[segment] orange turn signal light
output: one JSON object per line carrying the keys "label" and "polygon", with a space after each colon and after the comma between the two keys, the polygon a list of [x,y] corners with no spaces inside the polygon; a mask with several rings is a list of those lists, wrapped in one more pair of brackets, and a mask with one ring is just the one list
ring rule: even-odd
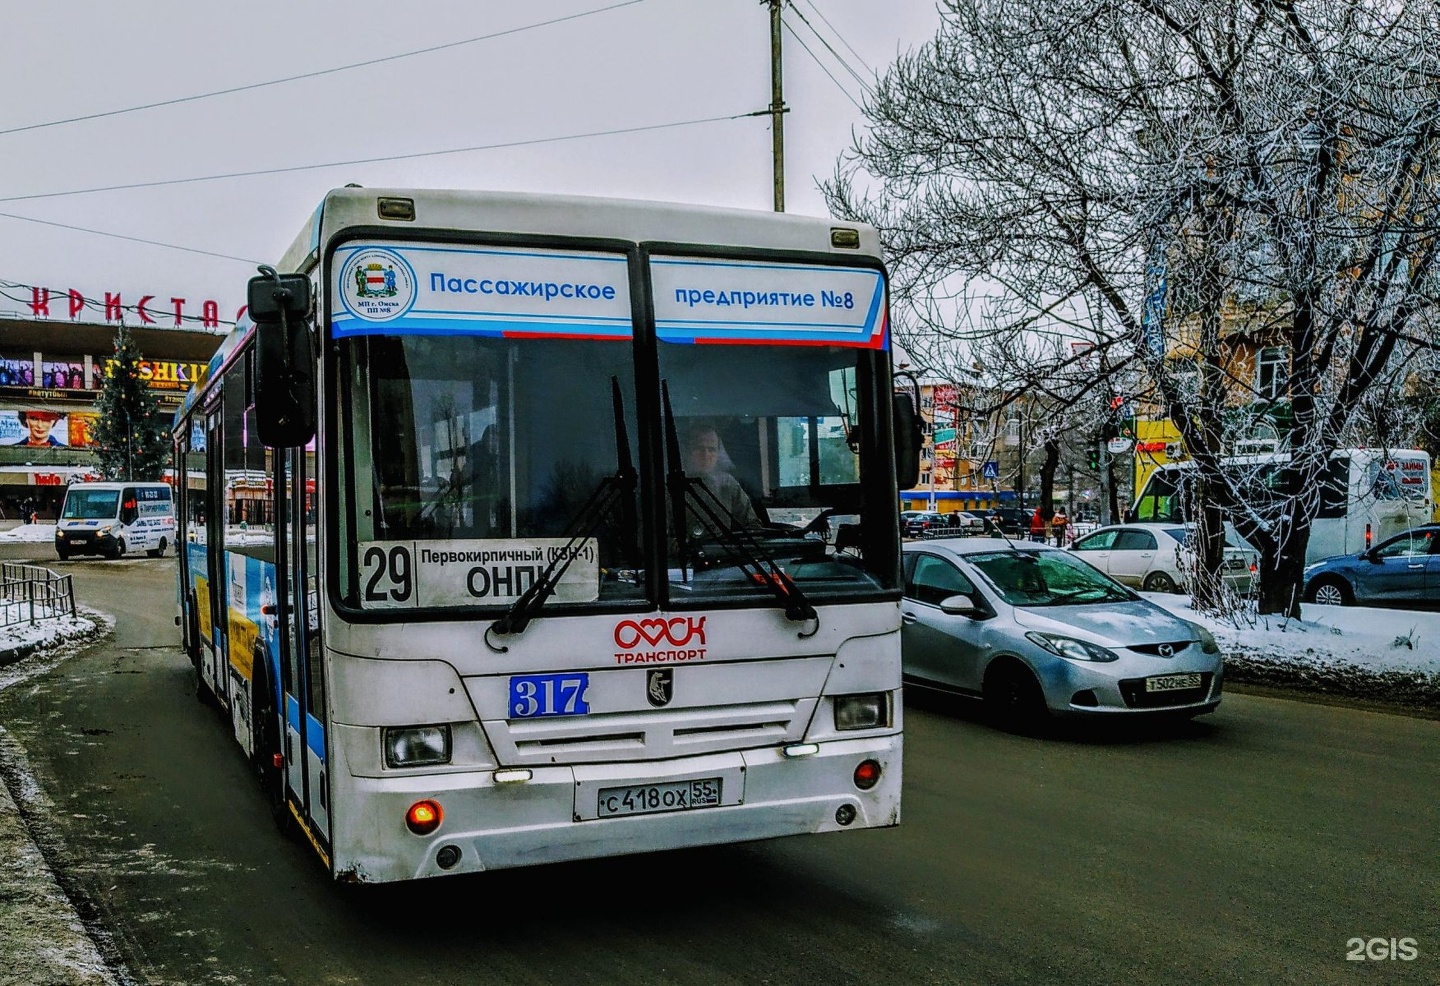
{"label": "orange turn signal light", "polygon": [[406,814],[406,825],[412,833],[419,835],[428,835],[438,828],[443,818],[443,811],[438,802],[428,799],[417,802],[410,807]]}

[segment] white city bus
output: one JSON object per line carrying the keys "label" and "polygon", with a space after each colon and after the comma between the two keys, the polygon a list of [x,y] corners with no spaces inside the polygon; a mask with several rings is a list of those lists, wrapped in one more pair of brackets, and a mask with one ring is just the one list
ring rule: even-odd
{"label": "white city bus", "polygon": [[[250,315],[223,345],[175,420],[177,465],[205,472],[182,493],[181,625],[202,698],[221,707],[284,825],[298,826],[337,880],[380,882],[678,847],[898,824],[902,749],[897,480],[914,482],[919,434],[910,402],[892,397],[886,278],[873,229],[784,215],[581,198],[349,188],[330,192],[279,266],[251,282]],[[684,441],[697,435],[727,477],[688,473]],[[750,505],[743,524],[713,491],[740,488]]]}
{"label": "white city bus", "polygon": [[[1351,448],[1334,451],[1320,486],[1320,501],[1312,525],[1306,556],[1306,564],[1340,554],[1357,553],[1396,533],[1431,521],[1434,509],[1430,456],[1425,451]],[[1151,473],[1127,517],[1135,521],[1185,522],[1189,497],[1185,494],[1185,478],[1194,472],[1192,461],[1166,464]],[[1280,452],[1229,457],[1222,466],[1236,484],[1265,494],[1284,495],[1286,455]]]}

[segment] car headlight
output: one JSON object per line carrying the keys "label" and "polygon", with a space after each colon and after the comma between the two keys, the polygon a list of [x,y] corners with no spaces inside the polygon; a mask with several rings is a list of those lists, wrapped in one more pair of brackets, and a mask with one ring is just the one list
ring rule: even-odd
{"label": "car headlight", "polygon": [[1112,662],[1119,660],[1119,655],[1108,649],[1089,642],[1061,635],[1031,631],[1026,633],[1026,638],[1051,653],[1070,660],[1093,662]]}
{"label": "car headlight", "polygon": [[888,694],[884,692],[834,696],[833,701],[835,727],[837,731],[887,727],[890,723]]}
{"label": "car headlight", "polygon": [[451,759],[451,732],[448,724],[437,725],[384,728],[383,733],[383,743],[386,766],[394,768],[437,765],[449,763]]}
{"label": "car headlight", "polygon": [[96,536],[103,536],[112,534],[114,527],[106,525],[108,526],[99,527],[96,531]]}
{"label": "car headlight", "polygon": [[1216,654],[1220,653],[1220,647],[1216,639],[1208,629],[1198,624],[1192,624],[1198,634],[1201,650],[1207,654]]}
{"label": "car headlight", "polygon": [[58,540],[63,540],[66,536],[64,530],[57,530],[55,535]]}

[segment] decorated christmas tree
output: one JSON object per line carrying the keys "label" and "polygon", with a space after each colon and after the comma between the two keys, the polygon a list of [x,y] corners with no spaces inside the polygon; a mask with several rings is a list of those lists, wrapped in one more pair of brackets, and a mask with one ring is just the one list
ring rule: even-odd
{"label": "decorated christmas tree", "polygon": [[116,334],[114,355],[106,367],[103,386],[97,403],[98,419],[93,436],[96,465],[103,478],[112,481],[158,481],[169,461],[172,448],[168,416],[163,413],[139,372],[143,357],[126,328],[122,326]]}

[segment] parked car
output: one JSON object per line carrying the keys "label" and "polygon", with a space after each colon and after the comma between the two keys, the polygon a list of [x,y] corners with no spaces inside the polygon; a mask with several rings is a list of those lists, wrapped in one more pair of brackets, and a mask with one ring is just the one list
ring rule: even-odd
{"label": "parked car", "polygon": [[[1189,574],[1195,567],[1191,554],[1192,527],[1182,524],[1142,523],[1102,527],[1076,539],[1070,548],[1090,564],[1123,584],[1156,592],[1176,592],[1189,589]],[[1221,574],[1227,584],[1242,594],[1250,592],[1258,565],[1258,553],[1227,523]]]}
{"label": "parked car", "polygon": [[905,544],[902,613],[903,671],[908,680],[982,699],[987,712],[997,724],[1027,728],[1054,716],[1101,716],[1157,712],[1188,716],[1212,712],[1221,700],[1223,665],[1218,645],[1208,631],[1149,602],[1065,550],[1031,542],[1010,542],[994,538],[968,538]]}
{"label": "parked car", "polygon": [[1026,511],[1016,507],[998,507],[984,512],[984,518],[988,520],[997,516],[1000,520],[1002,533],[1007,537],[1016,538],[1029,536],[1030,511]]}
{"label": "parked car", "polygon": [[948,536],[954,533],[947,514],[930,511],[909,511],[902,514],[902,534],[909,538],[931,538]]}
{"label": "parked car", "polygon": [[1412,607],[1440,605],[1440,523],[1413,528],[1385,540],[1367,551],[1331,557],[1307,566],[1304,571],[1303,597],[1306,601],[1331,605],[1366,605]]}
{"label": "parked car", "polygon": [[983,534],[985,527],[985,519],[980,515],[969,511],[961,510],[952,512],[946,515],[949,519],[954,533],[965,535],[974,535]]}

